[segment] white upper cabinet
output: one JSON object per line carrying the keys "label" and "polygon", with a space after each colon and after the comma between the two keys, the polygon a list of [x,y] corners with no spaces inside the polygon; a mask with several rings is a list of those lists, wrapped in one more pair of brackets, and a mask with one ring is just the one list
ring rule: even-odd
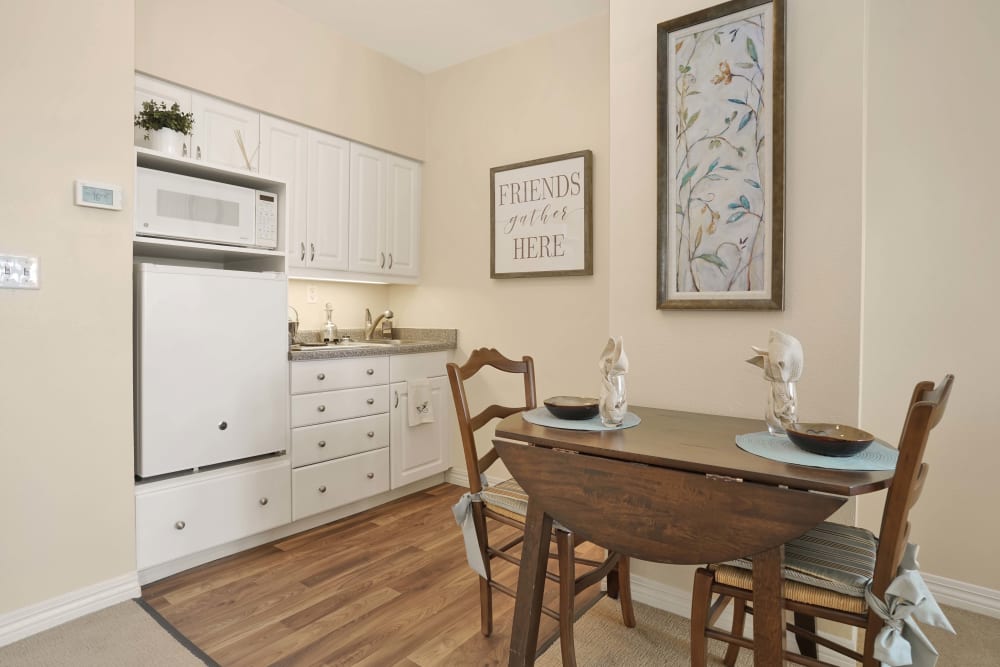
{"label": "white upper cabinet", "polygon": [[421,181],[419,163],[389,154],[370,147],[351,143],[351,209],[350,214],[351,244],[350,271],[416,277],[419,273],[420,193]]}
{"label": "white upper cabinet", "polygon": [[306,228],[307,214],[308,134],[307,128],[263,114],[260,118],[261,145],[260,152],[261,175],[286,182],[285,206],[288,235],[287,258],[288,266],[307,267],[308,238]]}
{"label": "white upper cabinet", "polygon": [[[191,97],[194,116],[192,157],[213,166],[245,171],[259,172],[260,118],[259,112],[193,91]],[[240,137],[246,154],[246,160],[240,146]],[[251,169],[246,165],[249,158]]]}
{"label": "white upper cabinet", "polygon": [[[192,92],[188,89],[137,73],[135,77],[134,113],[138,113],[142,107],[142,103],[150,100],[164,103],[169,107],[174,103],[178,104],[181,112],[191,112],[192,104]],[[134,127],[135,135],[135,145],[150,149],[150,142],[145,139],[145,131],[139,127]],[[190,151],[190,138],[185,144]]]}
{"label": "white upper cabinet", "polygon": [[348,261],[349,164],[350,142],[340,138],[313,130],[308,130],[308,197],[306,266],[317,269],[339,270],[346,271],[349,265]]}

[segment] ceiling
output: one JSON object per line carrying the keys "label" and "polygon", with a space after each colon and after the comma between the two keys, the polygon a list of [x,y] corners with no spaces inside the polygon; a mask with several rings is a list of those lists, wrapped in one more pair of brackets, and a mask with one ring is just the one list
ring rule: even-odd
{"label": "ceiling", "polygon": [[609,10],[609,0],[277,0],[282,4],[325,24],[349,38],[423,73],[432,72],[561,28]]}

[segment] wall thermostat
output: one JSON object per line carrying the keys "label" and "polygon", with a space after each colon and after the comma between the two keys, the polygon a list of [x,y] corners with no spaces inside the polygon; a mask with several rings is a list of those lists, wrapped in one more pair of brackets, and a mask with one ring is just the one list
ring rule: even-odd
{"label": "wall thermostat", "polygon": [[75,180],[75,205],[115,210],[122,210],[122,189],[118,186],[80,180]]}

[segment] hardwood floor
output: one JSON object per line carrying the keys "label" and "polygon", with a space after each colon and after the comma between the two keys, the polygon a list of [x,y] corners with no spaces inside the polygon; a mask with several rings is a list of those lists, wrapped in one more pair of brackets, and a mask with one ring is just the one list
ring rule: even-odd
{"label": "hardwood floor", "polygon": [[[506,664],[514,599],[499,593],[494,594],[494,632],[488,639],[480,634],[478,578],[466,564],[462,537],[450,510],[463,491],[459,486],[443,484],[366,512],[163,579],[143,588],[143,598],[192,642],[223,666],[294,665],[441,666]],[[500,582],[516,588],[516,567],[500,562],[494,566]],[[551,638],[556,629],[554,621],[543,615],[540,636]],[[547,605],[558,598],[554,585],[546,589]],[[490,540],[503,539],[501,531],[493,531]],[[590,546],[586,555],[600,555]]]}

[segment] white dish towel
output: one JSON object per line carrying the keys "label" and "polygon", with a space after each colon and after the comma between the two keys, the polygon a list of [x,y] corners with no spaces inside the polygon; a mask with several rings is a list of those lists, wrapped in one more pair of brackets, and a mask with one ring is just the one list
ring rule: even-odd
{"label": "white dish towel", "polygon": [[434,421],[431,387],[428,379],[410,381],[407,383],[408,399],[408,426],[415,426],[426,423],[430,423]]}

